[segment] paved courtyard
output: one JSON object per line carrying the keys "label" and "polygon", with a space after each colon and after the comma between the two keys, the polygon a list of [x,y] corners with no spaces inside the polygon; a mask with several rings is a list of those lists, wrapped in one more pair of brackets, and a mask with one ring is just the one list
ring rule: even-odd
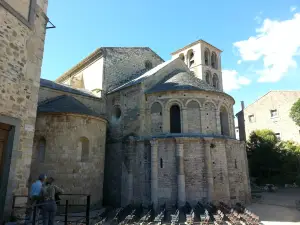
{"label": "paved courtyard", "polygon": [[287,189],[281,189],[274,193],[262,193],[262,200],[257,203],[253,203],[247,207],[260,217],[262,222],[267,225],[276,224],[300,224],[300,210],[297,210],[295,201],[300,199],[300,188],[291,188]]}

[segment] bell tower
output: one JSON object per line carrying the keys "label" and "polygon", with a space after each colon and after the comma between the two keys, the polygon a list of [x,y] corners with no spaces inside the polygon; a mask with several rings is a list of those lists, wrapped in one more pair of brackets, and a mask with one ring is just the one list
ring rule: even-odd
{"label": "bell tower", "polygon": [[192,72],[194,72],[195,76],[201,79],[206,82],[210,85],[214,87],[215,89],[223,91],[222,77],[221,64],[221,55],[222,51],[221,50],[202,40],[198,40],[172,53],[171,54],[173,59],[178,57],[182,59]]}

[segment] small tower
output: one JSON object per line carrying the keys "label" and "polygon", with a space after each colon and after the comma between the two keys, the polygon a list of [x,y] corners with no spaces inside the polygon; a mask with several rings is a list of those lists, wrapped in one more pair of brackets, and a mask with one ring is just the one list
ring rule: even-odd
{"label": "small tower", "polygon": [[195,76],[203,80],[212,86],[219,90],[223,91],[222,77],[221,64],[221,50],[202,40],[197,41],[192,43],[172,53],[171,52],[172,58],[181,58],[189,68],[193,73],[194,71]]}

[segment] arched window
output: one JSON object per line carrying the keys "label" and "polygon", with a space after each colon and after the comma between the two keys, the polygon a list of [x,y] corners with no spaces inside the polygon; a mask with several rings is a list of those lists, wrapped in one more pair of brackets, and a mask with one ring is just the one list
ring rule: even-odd
{"label": "arched window", "polygon": [[112,121],[115,122],[119,121],[121,117],[122,112],[121,111],[120,107],[117,105],[113,107],[112,112]]}
{"label": "arched window", "polygon": [[206,71],[205,75],[205,79],[208,84],[211,84],[211,73],[208,71]]}
{"label": "arched window", "polygon": [[38,147],[38,158],[39,162],[42,162],[42,164],[45,160],[45,155],[46,151],[45,153],[46,147],[46,141],[44,137],[43,137],[39,140]]}
{"label": "arched window", "polygon": [[88,161],[89,157],[89,140],[85,137],[81,137],[80,140],[79,144],[79,148],[81,155],[80,153],[81,157],[81,162],[84,162]]}
{"label": "arched window", "polygon": [[218,69],[217,68],[217,56],[215,52],[212,52],[211,59],[211,64],[212,68]]}
{"label": "arched window", "polygon": [[181,121],[180,108],[179,106],[175,104],[176,105],[172,105],[170,109],[170,132],[173,133],[181,133]]}
{"label": "arched window", "polygon": [[217,90],[219,87],[219,81],[218,76],[219,75],[215,74],[213,76],[212,82],[213,80],[213,88],[214,86]]}
{"label": "arched window", "polygon": [[185,57],[183,53],[182,52],[179,56],[179,58],[183,61],[185,61]]}
{"label": "arched window", "polygon": [[188,56],[188,67],[192,67],[194,64],[194,53],[192,49],[190,50],[189,50],[187,54]]}
{"label": "arched window", "polygon": [[225,107],[223,105],[220,109],[220,119],[221,131],[221,135],[229,136],[230,135],[229,130],[229,122],[228,113]]}
{"label": "arched window", "polygon": [[209,54],[210,56],[209,51],[207,48],[204,53],[204,55],[205,65],[208,66],[209,64]]}

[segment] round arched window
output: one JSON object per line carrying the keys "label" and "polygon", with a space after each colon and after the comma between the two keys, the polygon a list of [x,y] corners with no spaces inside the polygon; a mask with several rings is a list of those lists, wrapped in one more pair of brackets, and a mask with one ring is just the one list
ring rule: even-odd
{"label": "round arched window", "polygon": [[112,113],[112,117],[115,119],[119,119],[121,116],[121,110],[119,106],[115,106],[113,109]]}

